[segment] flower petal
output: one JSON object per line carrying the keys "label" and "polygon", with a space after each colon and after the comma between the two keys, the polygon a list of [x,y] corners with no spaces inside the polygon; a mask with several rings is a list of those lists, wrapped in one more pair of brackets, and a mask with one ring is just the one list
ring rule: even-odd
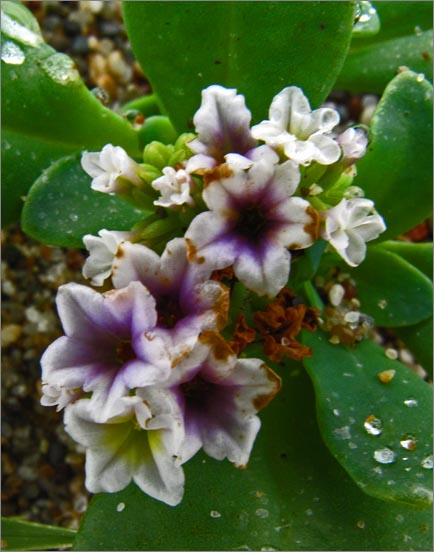
{"label": "flower petal", "polygon": [[382,232],[387,228],[381,216],[375,211],[373,201],[363,198],[353,198],[348,200],[344,199],[338,204],[332,208],[322,213],[322,215],[325,219],[325,226],[322,232],[322,237],[327,240],[350,266],[358,266],[364,259],[366,252],[365,242],[375,239]]}
{"label": "flower petal", "polygon": [[315,134],[309,137],[309,142],[312,143],[316,147],[316,151],[313,157],[313,159],[320,163],[320,164],[327,165],[331,164],[337,161],[340,157],[342,152],[340,147],[336,141],[330,137],[320,134]]}
{"label": "flower petal", "polygon": [[92,285],[97,286],[103,285],[104,280],[111,276],[112,270],[112,266],[120,243],[131,238],[132,232],[112,231],[103,229],[98,232],[98,236],[94,236],[89,234],[83,237],[83,241],[86,248],[90,254],[83,266],[82,270],[84,278],[90,278]]}
{"label": "flower petal", "polygon": [[349,239],[348,245],[345,250],[340,250],[339,253],[349,265],[354,267],[359,265],[364,259],[366,254],[366,245],[364,239],[356,232],[351,230],[347,230],[347,235]]}
{"label": "flower petal", "polygon": [[256,251],[246,250],[239,254],[237,259],[234,264],[234,273],[244,285],[259,295],[275,296],[288,281],[290,268],[290,255],[286,248],[279,245],[275,246],[268,244],[265,248],[260,248]]}
{"label": "flower petal", "polygon": [[213,85],[202,91],[202,101],[201,106],[194,116],[193,120],[198,136],[197,141],[189,142],[189,147],[196,153],[207,153],[221,163],[226,153],[244,153],[253,148],[256,144],[250,133],[251,112],[246,108],[244,97],[237,94],[236,89],[227,89],[218,85]]}

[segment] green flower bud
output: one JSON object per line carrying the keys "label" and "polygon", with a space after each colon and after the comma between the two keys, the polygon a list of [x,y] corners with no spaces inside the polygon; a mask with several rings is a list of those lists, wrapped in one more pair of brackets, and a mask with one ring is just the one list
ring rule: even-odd
{"label": "green flower bud", "polygon": [[161,142],[153,141],[145,146],[143,154],[143,159],[146,164],[152,165],[161,171],[164,167],[169,166],[169,162],[170,158],[174,151],[174,146],[162,144]]}

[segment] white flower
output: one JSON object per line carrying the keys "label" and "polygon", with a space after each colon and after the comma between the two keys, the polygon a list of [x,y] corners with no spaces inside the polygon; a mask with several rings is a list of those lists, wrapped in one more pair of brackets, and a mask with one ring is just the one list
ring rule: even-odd
{"label": "white flower", "polygon": [[160,191],[161,194],[160,198],[154,201],[154,205],[161,206],[167,208],[172,208],[183,204],[194,205],[194,201],[190,194],[192,188],[194,184],[192,177],[183,169],[177,170],[171,167],[165,167],[163,170],[163,175],[152,182],[152,187],[156,190]]}
{"label": "white flower", "polygon": [[102,286],[105,279],[109,278],[112,274],[113,264],[120,244],[130,239],[133,233],[132,232],[112,231],[103,229],[98,232],[99,237],[88,234],[83,237],[83,241],[86,248],[90,254],[83,265],[82,272],[84,277],[91,279],[91,284],[95,286]]}
{"label": "white flower", "polygon": [[65,408],[65,429],[75,441],[86,448],[86,487],[91,493],[108,492],[118,492],[124,488],[133,480],[140,489],[152,497],[173,506],[182,500],[184,485],[184,473],[177,459],[184,436],[184,427],[178,403],[170,391],[162,389],[148,388],[138,390],[135,396],[122,398],[122,407],[117,416],[109,419],[103,423],[95,421],[89,399],[83,399]]}
{"label": "white flower", "polygon": [[350,165],[354,163],[365,155],[368,142],[368,136],[366,132],[363,128],[356,128],[350,127],[336,138],[343,151],[343,157],[342,159],[346,165]]}
{"label": "white flower", "polygon": [[236,89],[227,89],[218,85],[212,85],[202,91],[202,102],[192,121],[199,136],[187,145],[196,155],[189,159],[187,166],[187,172],[195,172],[201,169],[208,170],[219,164],[224,162],[224,156],[229,153],[235,153],[244,154],[256,146],[256,142],[252,137],[250,130],[251,113],[245,105],[244,96],[237,94]]}
{"label": "white flower", "polygon": [[308,101],[300,88],[292,86],[284,89],[274,97],[269,110],[269,119],[262,122],[252,128],[252,137],[262,140],[269,146],[277,149],[282,148],[287,157],[302,165],[307,165],[314,161],[327,166],[337,161],[341,154],[341,149],[334,139],[327,135],[339,123],[339,115],[337,111],[329,108],[321,108],[312,112]]}
{"label": "white flower", "polygon": [[108,144],[102,148],[102,152],[84,152],[81,159],[81,165],[83,169],[92,179],[91,188],[97,191],[107,193],[121,193],[125,190],[125,186],[131,183],[139,185],[142,181],[138,175],[139,165],[132,159],[128,155],[122,147]]}
{"label": "white flower", "polygon": [[374,204],[371,200],[363,198],[354,198],[348,200],[344,199],[336,206],[322,213],[325,220],[325,227],[322,233],[322,237],[329,242],[349,265],[354,267],[359,265],[364,260],[366,253],[366,242],[377,238],[386,228],[383,218],[375,211]]}

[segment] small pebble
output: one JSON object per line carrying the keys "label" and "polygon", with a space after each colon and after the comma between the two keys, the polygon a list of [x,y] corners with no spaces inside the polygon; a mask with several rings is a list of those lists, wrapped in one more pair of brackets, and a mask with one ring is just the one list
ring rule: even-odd
{"label": "small pebble", "polygon": [[385,351],[385,355],[391,360],[396,360],[398,357],[398,352],[396,349],[392,348],[387,348]]}
{"label": "small pebble", "polygon": [[22,331],[21,325],[13,324],[7,324],[3,326],[1,334],[1,348],[5,348],[14,343],[20,338]]}
{"label": "small pebble", "polygon": [[396,370],[390,369],[392,370],[386,370],[381,372],[377,374],[378,379],[383,383],[389,383],[394,377],[396,373]]}
{"label": "small pebble", "polygon": [[343,286],[339,284],[334,284],[331,288],[329,292],[329,299],[332,305],[335,306],[339,306],[345,294],[345,290]]}

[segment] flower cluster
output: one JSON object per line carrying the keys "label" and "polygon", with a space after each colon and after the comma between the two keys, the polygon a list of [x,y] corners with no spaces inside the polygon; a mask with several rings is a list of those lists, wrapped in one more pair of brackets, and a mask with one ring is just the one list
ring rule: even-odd
{"label": "flower cluster", "polygon": [[[284,354],[298,360],[311,352],[294,339],[300,328],[315,329],[314,310],[294,302],[294,297],[285,287],[290,280],[291,258],[323,237],[351,266],[356,266],[365,258],[365,242],[374,239],[386,228],[372,202],[351,192],[355,163],[366,151],[367,137],[362,129],[351,128],[337,136],[332,132],[340,120],[336,111],[325,107],[312,111],[302,91],[296,87],[285,88],[271,102],[269,119],[251,127],[251,115],[238,91],[213,85],[202,92],[202,104],[194,117],[195,135],[182,135],[174,145],[147,144],[142,164],[130,158],[122,148],[106,145],[101,152],[82,154],[82,167],[92,178],[92,188],[103,193],[119,194],[148,212],[143,221],[128,231],[100,230],[98,236],[87,235],[82,239],[90,254],[82,270],[93,286],[104,286],[104,292],[72,283],[60,287],[56,303],[65,334],[48,347],[42,359],[43,404],[65,410],[65,430],[86,449],[86,487],[92,492],[113,492],[123,489],[131,480],[152,497],[174,506],[182,500],[184,484],[183,465],[201,449],[217,460],[226,458],[240,468],[246,466],[261,423],[257,414],[280,389],[280,378],[259,358],[249,358],[245,348],[257,335],[231,307],[231,292],[218,275],[229,269],[229,281],[264,301],[278,297],[252,317],[269,360],[278,362]],[[235,325],[232,341],[226,331]]]}

